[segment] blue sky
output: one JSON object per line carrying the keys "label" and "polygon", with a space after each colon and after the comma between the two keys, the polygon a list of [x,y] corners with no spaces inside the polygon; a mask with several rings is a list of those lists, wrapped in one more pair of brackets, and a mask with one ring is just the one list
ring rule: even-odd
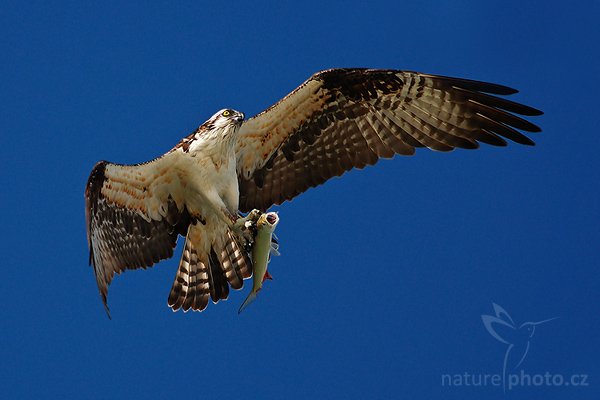
{"label": "blue sky", "polygon": [[[231,2],[207,6],[197,2],[157,3],[7,2],[0,13],[0,106],[3,249],[0,320],[0,395],[4,398],[75,397],[106,398],[184,396],[194,398],[532,398],[592,398],[600,395],[600,348],[598,246],[600,242],[598,172],[599,124],[597,114],[600,29],[597,22],[600,6],[596,0],[578,3],[501,1],[487,2],[289,2]],[[282,97],[318,69],[353,66],[406,69],[503,83],[521,90],[513,99],[545,111],[533,121],[543,128],[534,148],[515,145],[443,154],[422,150],[414,157],[382,162],[375,167],[352,172],[277,208],[282,219],[278,227],[282,256],[273,260],[270,270],[274,277],[242,316],[236,313],[249,287],[201,313],[172,313],[166,303],[179,256],[148,270],[124,273],[111,284],[109,297],[113,320],[106,319],[87,257],[83,192],[89,171],[100,158],[125,164],[145,161],[163,153],[217,110],[228,106],[254,115]],[[486,331],[480,315],[493,314],[492,302],[501,305],[517,324],[560,317],[538,327],[520,371],[526,374],[587,375],[589,386],[518,386],[504,394],[499,386],[442,385],[443,374],[500,375],[506,347]]]}

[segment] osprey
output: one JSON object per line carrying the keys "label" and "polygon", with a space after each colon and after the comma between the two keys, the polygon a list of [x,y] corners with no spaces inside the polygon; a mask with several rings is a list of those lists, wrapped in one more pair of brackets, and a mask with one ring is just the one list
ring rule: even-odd
{"label": "osprey", "polygon": [[229,287],[239,290],[252,273],[248,233],[243,231],[244,224],[239,212],[264,211],[351,169],[375,164],[380,158],[392,158],[395,154],[412,155],[416,148],[423,147],[438,151],[449,151],[455,148],[476,149],[481,142],[497,146],[506,146],[505,138],[524,145],[533,145],[532,141],[518,131],[539,132],[541,128],[516,115],[535,116],[542,114],[539,110],[495,96],[512,94],[518,91],[502,85],[398,70],[348,69],[331,69],[316,73],[276,104],[248,120],[244,120],[244,113],[229,109],[221,110],[160,158],[137,165],[123,165],[100,161],[92,170],[85,189],[87,232],[90,256],[100,294],[107,311],[107,291],[113,276],[127,269],[146,268],[163,259],[171,257],[179,235],[185,236],[184,249],[168,300],[169,306],[175,311],[179,309],[201,311],[207,307],[209,296],[215,303],[228,297]]}

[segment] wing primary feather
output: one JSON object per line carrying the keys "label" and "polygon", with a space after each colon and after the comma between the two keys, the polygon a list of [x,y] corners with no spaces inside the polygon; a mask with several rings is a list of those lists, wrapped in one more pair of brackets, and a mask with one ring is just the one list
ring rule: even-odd
{"label": "wing primary feather", "polygon": [[442,83],[446,86],[452,86],[467,90],[474,92],[483,92],[500,95],[510,95],[518,93],[518,90],[512,88],[504,85],[497,84],[480,81],[461,78],[455,78],[439,75],[421,74],[413,72],[409,72],[412,74],[416,74]]}
{"label": "wing primary feather", "polygon": [[377,70],[361,68],[326,69],[315,74],[280,101],[244,123],[241,128],[236,151],[240,189],[240,210],[249,211],[254,208],[265,210],[274,204],[279,204],[352,168],[359,169],[395,154],[412,155],[417,147],[427,147],[440,151],[449,151],[458,148],[472,149],[479,147],[479,142],[505,147],[506,142],[501,136],[521,144],[532,145],[532,141],[519,131],[538,132],[540,127],[518,116],[535,116],[543,114],[537,109],[496,96],[515,94],[516,90],[507,86],[479,81],[398,70]]}

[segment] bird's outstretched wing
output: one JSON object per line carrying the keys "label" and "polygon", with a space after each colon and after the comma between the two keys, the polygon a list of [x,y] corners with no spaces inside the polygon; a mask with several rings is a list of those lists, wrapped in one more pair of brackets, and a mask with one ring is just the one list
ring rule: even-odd
{"label": "bird's outstretched wing", "polygon": [[390,158],[395,154],[412,155],[418,146],[440,151],[449,151],[455,148],[478,148],[478,141],[501,147],[507,145],[503,137],[522,144],[533,145],[531,140],[518,131],[535,132],[541,131],[537,126],[515,115],[533,116],[542,114],[539,110],[494,96],[514,94],[516,90],[504,86],[483,82],[395,70],[343,69],[332,69],[317,73],[276,104],[245,122],[241,127],[237,148],[237,164],[240,187],[240,210],[247,211],[256,208],[263,210],[291,199],[303,192],[351,169],[375,164],[380,158]]}
{"label": "bird's outstretched wing", "polygon": [[160,260],[171,257],[179,234],[185,235],[191,218],[185,209],[179,177],[167,168],[168,155],[148,163],[130,166],[113,164],[103,161],[97,163],[90,175],[85,189],[87,233],[90,256],[90,264],[93,265],[98,287],[107,312],[107,295],[108,287],[115,273],[120,274],[123,270],[149,267]]}

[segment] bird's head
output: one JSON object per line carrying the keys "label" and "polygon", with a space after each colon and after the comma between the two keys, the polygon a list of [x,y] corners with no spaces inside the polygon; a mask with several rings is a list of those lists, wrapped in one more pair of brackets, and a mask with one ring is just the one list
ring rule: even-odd
{"label": "bird's head", "polygon": [[244,113],[231,109],[222,109],[213,115],[205,124],[213,127],[214,128],[226,128],[230,126],[235,126],[239,127],[244,120]]}
{"label": "bird's head", "polygon": [[196,138],[201,139],[220,139],[224,137],[233,137],[232,133],[235,133],[244,121],[244,113],[229,108],[225,108],[216,113],[200,126],[196,132]]}
{"label": "bird's head", "polygon": [[244,121],[244,113],[231,109],[222,109],[216,113],[199,127],[193,134],[193,138],[189,146],[190,151],[195,151],[209,143],[215,143],[231,144],[235,142],[232,139],[236,137],[236,133]]}

